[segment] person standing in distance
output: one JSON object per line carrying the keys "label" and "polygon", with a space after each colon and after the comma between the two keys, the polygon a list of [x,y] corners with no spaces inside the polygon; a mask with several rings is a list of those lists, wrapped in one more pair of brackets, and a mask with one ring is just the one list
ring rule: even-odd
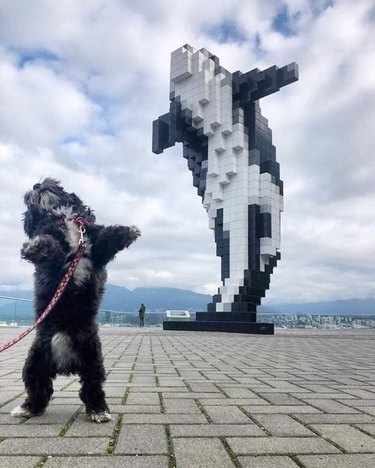
{"label": "person standing in distance", "polygon": [[139,325],[140,327],[144,327],[144,323],[146,307],[145,306],[142,302],[139,311]]}

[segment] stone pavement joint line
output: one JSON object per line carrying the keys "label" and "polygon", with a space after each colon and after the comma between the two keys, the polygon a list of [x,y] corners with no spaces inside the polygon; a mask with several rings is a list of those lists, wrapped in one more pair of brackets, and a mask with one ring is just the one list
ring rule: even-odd
{"label": "stone pavement joint line", "polygon": [[[107,376],[105,389],[114,420],[106,424],[94,424],[87,417],[78,395],[80,386],[78,376],[58,377],[54,383],[54,395],[44,416],[25,420],[12,418],[9,412],[24,400],[24,390],[21,373],[32,336],[0,355],[0,467],[60,467],[202,468],[228,467],[245,468],[281,468],[354,467],[369,468],[375,466],[375,362],[375,330],[330,331],[298,330],[277,330],[275,335],[247,335],[195,332],[167,332],[154,328],[102,328],[101,333]],[[0,329],[0,342],[5,342],[17,332],[13,329]]]}

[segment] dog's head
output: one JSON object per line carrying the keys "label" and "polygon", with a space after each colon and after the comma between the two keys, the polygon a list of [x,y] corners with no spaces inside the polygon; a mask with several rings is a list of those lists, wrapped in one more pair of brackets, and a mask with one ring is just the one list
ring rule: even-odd
{"label": "dog's head", "polygon": [[41,182],[34,185],[32,190],[27,192],[24,197],[24,201],[28,209],[36,209],[42,212],[52,210],[62,206],[71,204],[71,197],[61,186],[59,181],[51,178],[46,178]]}
{"label": "dog's head", "polygon": [[62,209],[69,208],[71,212],[78,216],[84,217],[91,222],[95,222],[95,217],[90,209],[84,205],[77,195],[73,193],[69,193],[64,190],[59,181],[52,178],[45,178],[44,180],[34,185],[32,189],[25,193],[24,199],[27,209],[24,215],[24,228],[25,232],[29,237],[33,237],[37,234],[36,230],[41,221],[61,217]]}

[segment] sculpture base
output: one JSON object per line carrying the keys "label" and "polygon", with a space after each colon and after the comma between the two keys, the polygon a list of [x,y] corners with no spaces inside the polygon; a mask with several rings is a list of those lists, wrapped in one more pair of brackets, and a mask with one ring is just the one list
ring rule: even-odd
{"label": "sculpture base", "polygon": [[231,321],[227,320],[215,321],[212,320],[208,321],[201,321],[163,321],[163,330],[196,331],[221,332],[254,334],[274,334],[274,324],[268,323],[261,323],[246,321]]}

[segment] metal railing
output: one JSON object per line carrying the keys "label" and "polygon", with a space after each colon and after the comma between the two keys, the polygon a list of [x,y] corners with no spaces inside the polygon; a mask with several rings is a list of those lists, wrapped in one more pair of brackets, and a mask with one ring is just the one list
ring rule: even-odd
{"label": "metal railing", "polygon": [[[375,328],[375,315],[358,316],[354,315],[337,315],[283,314],[258,314],[258,321],[262,321],[275,324],[277,328],[319,328],[328,329],[359,328]],[[29,299],[18,298],[5,296],[0,296],[0,327],[9,327],[28,326],[34,322],[34,316],[33,301]],[[138,312],[128,312],[105,309],[99,309],[98,318],[99,325],[116,327],[123,326],[139,326]],[[165,312],[157,313],[150,312],[146,314],[145,326],[160,326],[166,318]],[[195,320],[195,314],[191,313],[191,319]]]}
{"label": "metal railing", "polygon": [[[33,301],[29,299],[18,298],[0,295],[0,327],[11,327],[28,326],[34,322],[34,314]],[[125,312],[106,309],[99,309],[98,318],[99,325],[108,326],[138,326],[139,324],[138,312]],[[154,326],[161,325],[165,317],[165,313],[150,313],[146,315],[145,326]]]}

